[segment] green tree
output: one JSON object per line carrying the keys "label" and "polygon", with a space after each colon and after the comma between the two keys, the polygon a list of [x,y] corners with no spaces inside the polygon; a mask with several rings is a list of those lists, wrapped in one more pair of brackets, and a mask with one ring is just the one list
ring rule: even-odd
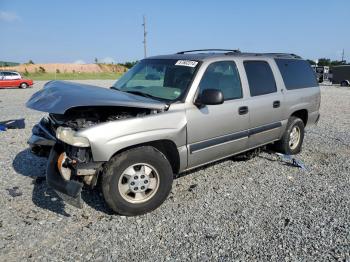
{"label": "green tree", "polygon": [[331,66],[341,65],[345,65],[346,63],[345,59],[344,61],[333,60],[335,61],[331,61]]}
{"label": "green tree", "polygon": [[[334,60],[332,60],[328,58],[320,58],[317,65],[320,66],[328,66],[345,65],[346,63],[346,61]],[[310,62],[309,59],[308,61]]]}
{"label": "green tree", "polygon": [[30,59],[27,64],[34,64],[34,62]]}
{"label": "green tree", "polygon": [[316,65],[315,61],[308,59],[307,60],[310,64],[311,65]]}
{"label": "green tree", "polygon": [[327,58],[321,58],[319,59],[318,60],[318,64],[316,65],[321,66],[330,66],[331,64],[331,60]]}
{"label": "green tree", "polygon": [[98,64],[98,59],[96,57],[94,60],[95,64]]}

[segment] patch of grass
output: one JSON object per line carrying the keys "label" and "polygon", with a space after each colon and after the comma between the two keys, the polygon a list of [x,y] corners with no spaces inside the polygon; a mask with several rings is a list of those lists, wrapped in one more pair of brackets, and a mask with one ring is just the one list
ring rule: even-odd
{"label": "patch of grass", "polygon": [[105,79],[118,79],[123,74],[121,73],[106,72],[96,73],[84,73],[86,72],[80,73],[74,72],[64,73],[44,73],[36,72],[34,73],[29,73],[25,74],[25,77],[30,79],[37,80],[84,80]]}

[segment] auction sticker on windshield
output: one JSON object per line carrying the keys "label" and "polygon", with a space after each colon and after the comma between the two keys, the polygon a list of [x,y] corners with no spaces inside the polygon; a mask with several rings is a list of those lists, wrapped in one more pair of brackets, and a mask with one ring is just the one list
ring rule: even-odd
{"label": "auction sticker on windshield", "polygon": [[181,66],[194,67],[199,63],[197,61],[185,60],[178,60],[175,65]]}

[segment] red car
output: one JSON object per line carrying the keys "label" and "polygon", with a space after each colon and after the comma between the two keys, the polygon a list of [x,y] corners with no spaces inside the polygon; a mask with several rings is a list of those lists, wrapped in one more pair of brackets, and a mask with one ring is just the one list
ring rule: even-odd
{"label": "red car", "polygon": [[33,85],[33,80],[27,79],[22,78],[22,77],[18,72],[4,71],[0,71],[0,89],[3,88],[25,88],[29,87]]}

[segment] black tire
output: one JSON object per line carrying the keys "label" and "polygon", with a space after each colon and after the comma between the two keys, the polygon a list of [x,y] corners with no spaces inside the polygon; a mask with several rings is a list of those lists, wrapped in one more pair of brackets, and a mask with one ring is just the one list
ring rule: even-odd
{"label": "black tire", "polygon": [[349,86],[348,82],[345,80],[343,80],[340,84],[340,86],[344,87]]}
{"label": "black tire", "polygon": [[[153,210],[160,206],[168,196],[172,187],[173,177],[172,167],[166,157],[159,151],[153,147],[149,146],[141,146],[143,147],[134,148],[123,152],[115,156],[106,164],[102,178],[102,189],[105,200],[112,210],[121,215],[132,216],[144,214]],[[156,171],[159,177],[157,190],[154,192],[152,197],[145,202],[141,203],[131,203],[125,199],[119,189],[120,182],[125,171],[130,167],[139,163],[144,163],[153,167]]]}
{"label": "black tire", "polygon": [[24,89],[28,88],[28,84],[23,82],[24,83],[21,83],[19,87],[23,89]]}
{"label": "black tire", "polygon": [[[293,116],[289,118],[286,129],[280,141],[275,142],[274,147],[275,150],[281,153],[291,155],[297,154],[301,152],[302,145],[304,138],[304,122],[299,118]],[[290,145],[291,135],[291,133],[294,127],[295,127],[300,130],[300,134],[298,142],[296,144]]]}

